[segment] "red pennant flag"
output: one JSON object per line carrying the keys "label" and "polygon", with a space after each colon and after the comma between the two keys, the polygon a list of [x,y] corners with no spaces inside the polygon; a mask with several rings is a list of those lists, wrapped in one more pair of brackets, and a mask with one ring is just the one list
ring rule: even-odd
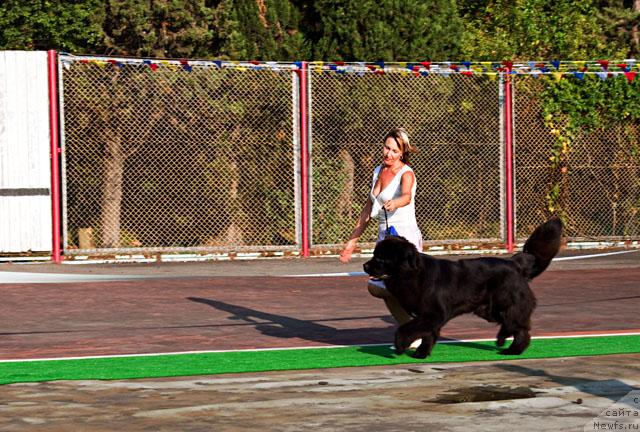
{"label": "red pennant flag", "polygon": [[419,63],[423,66],[428,70],[430,70],[431,64],[431,62],[421,62]]}
{"label": "red pennant flag", "polygon": [[449,68],[455,71],[458,71],[459,67],[458,65],[454,64],[453,64],[449,66]]}
{"label": "red pennant flag", "polygon": [[600,60],[596,62],[601,66],[603,70],[607,70],[609,65],[609,61],[607,60]]}
{"label": "red pennant flag", "polygon": [[503,61],[502,63],[506,68],[509,72],[513,67],[513,61]]}
{"label": "red pennant flag", "polygon": [[344,66],[345,64],[345,62],[343,61],[334,61],[333,63],[338,66]]}
{"label": "red pennant flag", "polygon": [[473,72],[471,71],[463,71],[459,73],[466,76],[472,76],[473,74]]}
{"label": "red pennant flag", "polygon": [[629,83],[633,82],[637,74],[637,72],[633,71],[629,71],[631,72],[624,72],[625,75]]}
{"label": "red pennant flag", "polygon": [[149,66],[153,71],[156,71],[158,69],[158,65],[155,63],[150,63]]}
{"label": "red pennant flag", "polygon": [[[260,65],[260,62],[256,60],[253,60],[249,62],[252,64],[255,65]],[[180,62],[184,65],[186,63],[182,63],[182,61]]]}

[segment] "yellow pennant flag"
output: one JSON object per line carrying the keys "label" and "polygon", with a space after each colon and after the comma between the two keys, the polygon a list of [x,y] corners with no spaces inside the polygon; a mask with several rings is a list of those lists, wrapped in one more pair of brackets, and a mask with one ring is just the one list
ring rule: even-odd
{"label": "yellow pennant flag", "polygon": [[553,72],[552,75],[553,75],[555,80],[559,82],[562,78],[564,74],[561,72]]}
{"label": "yellow pennant flag", "polygon": [[160,61],[160,62],[162,65],[171,69],[175,69],[175,65],[169,61],[165,60]]}

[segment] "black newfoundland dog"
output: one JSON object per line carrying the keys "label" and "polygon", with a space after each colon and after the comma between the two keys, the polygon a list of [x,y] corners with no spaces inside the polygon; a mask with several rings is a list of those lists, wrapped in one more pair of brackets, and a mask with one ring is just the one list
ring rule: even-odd
{"label": "black newfoundland dog", "polygon": [[497,337],[497,346],[502,347],[508,338],[513,336],[513,342],[502,354],[519,355],[530,345],[531,316],[536,306],[536,298],[527,283],[543,272],[559,250],[562,236],[562,222],[557,218],[553,218],[537,228],[525,243],[522,252],[506,259],[490,257],[452,261],[432,257],[418,252],[414,246],[402,237],[388,237],[377,244],[372,259],[364,264],[364,269],[370,276],[383,280],[390,293],[394,295],[405,310],[414,318],[397,329],[395,337],[396,354],[401,354],[417,339],[423,340],[413,355],[417,358],[426,358],[430,353],[444,325],[456,316],[467,313],[473,313],[489,321],[498,323],[500,327]]}

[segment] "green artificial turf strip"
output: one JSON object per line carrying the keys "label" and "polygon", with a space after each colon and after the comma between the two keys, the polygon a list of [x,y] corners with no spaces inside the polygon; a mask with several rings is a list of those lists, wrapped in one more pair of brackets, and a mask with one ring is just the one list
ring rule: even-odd
{"label": "green artificial turf strip", "polygon": [[519,356],[506,356],[499,353],[493,342],[458,342],[437,344],[431,356],[425,360],[418,360],[406,355],[397,356],[388,346],[358,346],[302,349],[281,349],[262,351],[237,351],[209,353],[158,355],[133,357],[5,362],[0,364],[0,384],[62,380],[106,380],[203,375],[326,368],[409,364],[532,359],[634,353],[640,353],[640,335],[622,335],[601,337],[583,337],[533,340],[527,351]]}

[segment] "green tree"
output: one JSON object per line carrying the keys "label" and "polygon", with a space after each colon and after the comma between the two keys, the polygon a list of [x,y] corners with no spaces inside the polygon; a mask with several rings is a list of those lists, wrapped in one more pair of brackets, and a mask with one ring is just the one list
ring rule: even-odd
{"label": "green tree", "polygon": [[627,58],[634,58],[640,54],[640,0],[609,0],[603,2],[602,8],[599,17],[603,24],[607,40],[614,41],[618,45],[628,47]]}
{"label": "green tree", "polygon": [[96,17],[96,12],[100,7],[102,0],[5,0],[0,3],[0,49],[11,50],[37,50],[56,49],[64,51],[81,52],[92,52],[101,43],[102,33],[99,21]]}
{"label": "green tree", "polygon": [[207,7],[204,0],[153,0],[146,2],[135,0],[105,0],[102,23],[104,35],[103,43],[106,54],[163,58],[200,57],[208,57],[208,45],[214,37],[210,25],[212,17],[211,9]]}
{"label": "green tree", "polygon": [[306,9],[304,27],[308,29],[307,35],[313,46],[314,59],[352,61],[363,60],[398,61],[439,60],[456,58],[459,52],[461,31],[463,26],[459,16],[455,0],[441,0],[430,2],[415,0],[369,0],[365,1],[347,0],[316,0],[313,8]]}
{"label": "green tree", "polygon": [[463,42],[464,57],[475,60],[511,60],[590,59],[601,56],[610,57],[620,56],[626,49],[608,40],[597,15],[599,9],[595,0],[483,0],[468,3],[462,12],[465,22],[465,28]]}
{"label": "green tree", "polygon": [[289,60],[304,59],[308,51],[304,36],[299,30],[300,15],[298,11],[289,0],[222,0],[218,5],[215,12],[216,39],[212,47],[213,55],[224,59],[247,60],[277,60],[284,61]]}

